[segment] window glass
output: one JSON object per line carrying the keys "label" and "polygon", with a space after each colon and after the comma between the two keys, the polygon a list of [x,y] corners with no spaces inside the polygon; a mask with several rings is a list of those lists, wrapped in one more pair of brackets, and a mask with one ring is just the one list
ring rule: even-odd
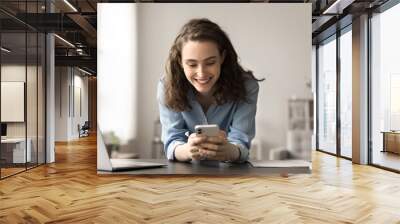
{"label": "window glass", "polygon": [[340,149],[341,151],[341,155],[350,158],[352,157],[352,34],[351,30],[341,35],[340,40],[340,113],[341,129],[340,133],[341,145]]}
{"label": "window glass", "polygon": [[372,54],[371,95],[371,117],[372,123],[371,127],[372,139],[372,163],[378,165],[393,169],[400,170],[400,76],[400,65],[399,61],[400,43],[400,33],[398,28],[400,23],[400,4],[399,4],[379,14],[374,15],[371,20],[372,31]]}
{"label": "window glass", "polygon": [[336,41],[334,37],[333,40],[319,46],[318,51],[318,113],[319,117],[318,126],[318,149],[325,151],[332,153],[336,153]]}

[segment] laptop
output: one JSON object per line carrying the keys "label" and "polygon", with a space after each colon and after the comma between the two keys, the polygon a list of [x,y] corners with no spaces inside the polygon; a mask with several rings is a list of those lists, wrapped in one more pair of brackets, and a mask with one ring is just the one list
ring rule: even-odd
{"label": "laptop", "polygon": [[1,140],[6,140],[7,138],[7,124],[5,123],[1,123]]}
{"label": "laptop", "polygon": [[162,167],[167,165],[167,164],[151,162],[139,161],[135,159],[110,159],[111,165],[111,170],[109,171],[124,171],[140,169],[151,168],[157,168]]}
{"label": "laptop", "polygon": [[166,163],[152,162],[142,161],[139,159],[111,159],[111,150],[107,149],[103,141],[102,136],[98,131],[98,144],[97,167],[97,171],[125,171],[141,169],[158,168],[163,167],[168,165]]}

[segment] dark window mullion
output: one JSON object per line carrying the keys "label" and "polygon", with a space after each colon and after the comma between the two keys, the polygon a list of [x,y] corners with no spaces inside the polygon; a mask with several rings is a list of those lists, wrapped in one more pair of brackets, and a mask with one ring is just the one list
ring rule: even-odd
{"label": "dark window mullion", "polygon": [[372,13],[370,10],[368,13],[367,28],[368,26],[367,35],[367,44],[368,48],[367,59],[367,67],[368,65],[367,74],[367,83],[368,87],[367,92],[367,109],[368,107],[367,116],[368,122],[367,126],[368,138],[367,136],[368,144],[367,146],[368,150],[368,154],[367,156],[368,160],[368,164],[373,164],[373,160],[372,135],[372,66],[371,62],[372,52],[372,28],[371,30],[372,24],[371,22],[372,18]]}
{"label": "dark window mullion", "polygon": [[[39,75],[39,32],[36,32],[36,76],[36,166],[40,165],[39,164],[39,83],[38,79]],[[39,14],[39,1],[37,0],[36,3],[36,13]]]}
{"label": "dark window mullion", "polygon": [[[2,159],[1,155],[2,147],[1,145],[3,144],[0,144],[0,179],[2,179],[2,173],[1,175],[2,166],[1,157]],[[2,53],[0,51],[0,85],[1,83],[2,75],[1,71],[2,63],[2,56],[1,58]],[[0,23],[0,48],[2,45],[2,34],[1,29],[2,31],[1,27],[2,29],[2,23]],[[1,84],[0,87],[0,125],[1,123],[1,109],[2,111],[1,104]]]}
{"label": "dark window mullion", "polygon": [[340,53],[340,38],[341,34],[340,30],[337,30],[336,35],[336,152],[337,156],[341,157],[341,122],[340,105],[341,99],[340,95],[341,91],[340,86],[341,78],[341,74]]}
{"label": "dark window mullion", "polygon": [[316,104],[316,109],[315,113],[316,119],[316,126],[315,124],[316,130],[316,149],[319,150],[319,100],[319,61],[319,44],[317,44],[316,47],[316,84],[316,100],[315,98]]}
{"label": "dark window mullion", "polygon": [[[28,122],[27,117],[27,93],[28,85],[27,86],[28,79],[27,77],[28,69],[28,28],[27,23],[25,23],[25,86],[24,91],[25,89],[24,97],[25,95],[24,106],[24,110],[25,130],[25,170],[29,169],[28,168],[27,163],[27,158],[28,154],[27,151],[28,147],[27,136],[27,126]],[[27,21],[27,0],[25,2],[25,21]]]}
{"label": "dark window mullion", "polygon": [[[44,120],[44,127],[43,125],[44,130],[43,137],[42,135],[44,142],[44,151],[43,149],[44,155],[44,159],[43,163],[45,164],[47,161],[47,143],[48,145],[47,138],[47,85],[48,87],[47,82],[48,76],[47,78],[48,73],[47,62],[47,46],[49,33],[46,32],[48,31],[44,31],[44,43],[42,42],[44,49],[44,54],[42,60],[44,59],[44,66],[42,69],[42,85],[44,81],[44,86],[41,88],[44,88],[44,96],[42,92],[42,96],[45,98],[43,100],[44,107],[42,106],[42,110],[44,108],[43,114],[44,112],[44,118],[42,117]],[[49,13],[48,6],[51,4],[46,0],[44,1],[45,7],[45,13]],[[54,35],[52,35],[53,37],[54,39]]]}

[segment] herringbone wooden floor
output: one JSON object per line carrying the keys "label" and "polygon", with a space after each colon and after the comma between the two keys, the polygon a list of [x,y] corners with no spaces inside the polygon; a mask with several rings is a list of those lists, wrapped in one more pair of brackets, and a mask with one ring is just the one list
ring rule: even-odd
{"label": "herringbone wooden floor", "polygon": [[313,174],[291,175],[287,178],[278,175],[265,177],[143,177],[117,176],[97,176],[96,171],[96,137],[88,137],[79,141],[56,145],[56,163],[40,167],[0,181],[0,223],[222,223],[385,223],[400,223],[400,175],[368,166],[353,165],[351,162],[318,152],[313,153]]}

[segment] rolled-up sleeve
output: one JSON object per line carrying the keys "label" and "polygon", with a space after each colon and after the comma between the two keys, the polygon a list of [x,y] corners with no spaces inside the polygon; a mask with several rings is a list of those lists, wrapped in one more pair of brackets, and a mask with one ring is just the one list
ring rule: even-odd
{"label": "rolled-up sleeve", "polygon": [[249,151],[251,144],[251,142],[255,135],[255,120],[257,105],[257,101],[259,89],[259,83],[255,80],[249,80],[246,82],[247,98],[247,102],[240,102],[237,107],[235,112],[233,118],[228,134],[228,141],[233,144],[237,146],[240,152],[240,157],[238,162],[244,162],[248,160],[249,155]]}
{"label": "rolled-up sleeve", "polygon": [[174,151],[177,146],[183,144],[187,143],[187,138],[184,132],[188,131],[186,127],[185,122],[181,114],[181,113],[170,110],[172,109],[167,108],[164,102],[164,85],[161,79],[158,84],[157,92],[157,96],[159,108],[160,116],[160,120],[162,128],[161,138],[164,144],[164,151],[166,156],[168,160],[174,160]]}

